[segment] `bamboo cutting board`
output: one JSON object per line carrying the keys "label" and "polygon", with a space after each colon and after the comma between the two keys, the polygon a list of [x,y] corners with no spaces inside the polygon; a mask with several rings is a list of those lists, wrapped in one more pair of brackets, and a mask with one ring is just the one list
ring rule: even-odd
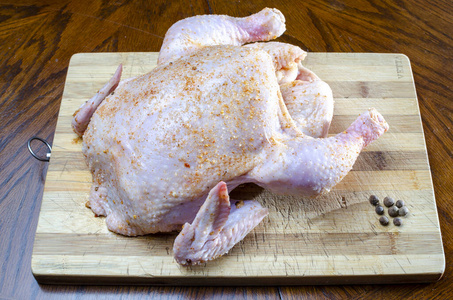
{"label": "bamboo cutting board", "polygon": [[[140,237],[124,237],[108,231],[103,217],[96,218],[85,205],[91,185],[91,177],[81,152],[81,142],[72,131],[70,125],[73,112],[107,82],[120,62],[124,64],[123,79],[148,72],[156,65],[157,53],[92,53],[74,55],[70,62],[53,145],[52,156],[48,170],[32,259],[32,271],[39,283],[203,285],[263,285],[424,282],[439,280],[446,266],[424,136],[410,64],[406,56],[398,54],[309,53],[304,64],[331,85],[335,100],[335,111],[330,133],[334,134],[343,131],[362,112],[373,106],[384,115],[391,129],[363,152],[347,177],[327,195],[315,199],[276,196],[254,185],[240,186],[232,193],[236,199],[257,199],[271,211],[268,217],[227,255],[207,264],[194,267],[181,267],[173,260],[172,245],[176,234],[159,234]],[[382,199],[386,196],[404,200],[411,214],[403,219],[403,226],[382,226],[368,199],[372,193]]]}

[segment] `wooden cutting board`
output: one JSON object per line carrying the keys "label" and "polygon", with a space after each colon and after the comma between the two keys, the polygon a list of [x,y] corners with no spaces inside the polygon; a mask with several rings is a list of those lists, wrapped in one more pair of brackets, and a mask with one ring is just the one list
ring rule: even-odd
{"label": "wooden cutting board", "polygon": [[[91,177],[81,152],[81,142],[72,131],[70,125],[73,112],[96,92],[111,77],[120,62],[124,65],[123,79],[151,71],[156,63],[157,53],[86,53],[74,55],[70,62],[53,145],[52,156],[48,169],[32,258],[32,271],[39,283],[199,285],[267,285],[426,282],[438,280],[444,272],[445,260],[424,136],[410,63],[406,56],[399,54],[331,53],[309,53],[304,64],[331,85],[335,100],[335,112],[330,132],[334,134],[343,131],[362,112],[373,106],[384,115],[391,129],[363,152],[347,177],[327,195],[315,199],[276,196],[254,185],[241,186],[231,193],[238,199],[257,199],[271,211],[268,217],[227,255],[207,264],[193,267],[181,267],[173,260],[172,245],[176,234],[159,234],[140,237],[125,237],[108,231],[103,217],[95,217],[85,205],[91,185]],[[382,199],[386,196],[404,200],[411,214],[403,219],[403,226],[382,226],[368,199],[372,193]]]}

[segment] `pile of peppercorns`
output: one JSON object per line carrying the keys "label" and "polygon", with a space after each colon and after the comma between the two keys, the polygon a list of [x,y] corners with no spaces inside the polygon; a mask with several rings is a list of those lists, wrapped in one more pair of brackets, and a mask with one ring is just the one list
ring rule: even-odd
{"label": "pile of peppercorns", "polygon": [[[393,221],[394,225],[398,226],[402,226],[402,220],[397,216],[406,216],[409,212],[408,208],[405,205],[403,200],[398,200],[395,204],[395,200],[392,198],[388,196],[384,198],[383,203],[388,209],[389,216],[394,218]],[[376,207],[375,210],[378,215],[384,215],[384,207],[380,205],[378,197],[374,195],[371,195],[369,200],[372,205]],[[389,220],[387,216],[381,216],[379,220],[382,225],[386,226],[389,224]]]}

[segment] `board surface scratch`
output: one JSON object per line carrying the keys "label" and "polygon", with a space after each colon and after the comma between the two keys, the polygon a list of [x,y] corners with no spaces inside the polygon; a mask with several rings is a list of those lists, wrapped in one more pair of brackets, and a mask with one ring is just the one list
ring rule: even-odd
{"label": "board surface scratch", "polygon": [[[207,264],[188,268],[179,266],[173,259],[172,246],[176,234],[158,234],[139,237],[125,237],[108,231],[103,217],[96,218],[85,205],[91,185],[91,176],[81,152],[81,141],[71,129],[71,121],[74,111],[109,80],[119,63],[124,65],[123,79],[143,74],[152,70],[156,65],[157,53],[81,53],[73,56],[70,62],[53,144],[52,157],[48,169],[32,258],[32,271],[39,283],[195,285],[280,285],[427,282],[438,280],[444,272],[445,260],[429,164],[413,78],[409,60],[402,54],[339,53],[309,53],[304,64],[332,87],[336,105],[330,134],[341,132],[362,112],[373,106],[383,114],[390,126],[390,130],[361,153],[352,171],[330,193],[316,199],[277,196],[253,185],[242,185],[232,192],[235,199],[256,199],[270,210],[269,216],[227,255]],[[409,216],[403,218],[403,226],[381,226],[373,207],[367,200],[372,193],[382,199],[386,196],[404,200],[410,211]]]}

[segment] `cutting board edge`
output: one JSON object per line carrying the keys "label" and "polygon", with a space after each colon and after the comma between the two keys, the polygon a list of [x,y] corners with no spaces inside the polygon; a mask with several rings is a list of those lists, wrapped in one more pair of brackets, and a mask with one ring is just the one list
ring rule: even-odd
{"label": "cutting board edge", "polygon": [[226,277],[203,277],[171,276],[165,277],[105,276],[89,276],[79,275],[43,274],[32,272],[36,280],[41,284],[71,284],[94,285],[144,285],[167,286],[278,286],[331,285],[360,284],[391,284],[414,283],[433,283],[439,281],[443,276],[445,268],[442,272],[430,273],[403,274],[391,275],[382,275],[342,276],[338,275],[326,276],[292,276],[288,277],[284,276],[278,277],[267,276],[257,277],[248,277],[245,280],[243,276],[234,277],[230,276]]}
{"label": "cutting board edge", "polygon": [[423,120],[421,116],[420,106],[417,93],[417,89],[415,85],[415,79],[413,74],[411,61],[409,57],[402,53],[394,53],[403,57],[407,62],[409,69],[409,73],[411,76],[415,94],[415,100],[417,104],[418,114],[420,124],[421,128],[421,133],[423,137],[424,145],[424,149],[428,163],[429,183],[430,181],[433,203],[437,211],[436,216],[436,221],[439,226],[439,238],[441,250],[442,250],[443,262],[442,270],[439,279],[443,276],[446,266],[445,250],[443,244],[442,231],[440,227],[440,223],[439,214],[437,208],[437,201],[436,199],[432,175],[431,166],[429,162],[429,156],[427,147],[426,143],[426,139],[425,132],[423,128]]}
{"label": "cutting board edge", "polygon": [[[433,282],[440,280],[444,274],[445,268],[445,254],[442,239],[442,234],[439,227],[439,232],[442,251],[442,266],[439,272],[433,273],[402,274],[392,275],[385,274],[375,275],[347,276],[336,275],[330,276],[315,276],[305,277],[301,276],[285,277],[274,277],[270,276],[258,277],[252,277],[249,281],[244,279],[244,277],[229,277],[227,283],[224,277],[208,277],[204,278],[196,277],[175,276],[161,277],[134,277],[126,278],[122,276],[113,276],[101,275],[97,276],[87,275],[73,275],[51,274],[41,273],[34,268],[34,261],[36,257],[32,256],[32,272],[36,279],[39,283],[54,284],[116,284],[138,284],[161,285],[213,285],[217,286],[238,285],[307,285],[330,284],[373,284],[380,283],[384,284],[399,283],[410,283]],[[416,92],[410,60],[405,54],[393,53],[383,53],[383,55],[401,55],[407,59],[411,72],[415,92]],[[130,53],[126,52],[119,53],[113,52],[103,52],[95,54],[103,54],[120,55]],[[92,53],[76,53],[71,58],[70,66],[73,58],[81,54],[94,54]],[[418,109],[420,111],[418,98],[415,94],[415,99],[417,103]],[[437,207],[435,199],[434,188],[432,188],[434,203]],[[436,212],[437,224],[439,224],[439,216]],[[432,175],[430,170],[430,180],[432,186]],[[147,52],[131,52],[138,54]],[[184,279],[185,283],[177,282]],[[378,53],[366,53],[369,54],[374,54],[378,55]],[[421,125],[423,128],[421,117],[420,118]],[[361,54],[359,53],[354,53],[350,55]],[[425,141],[425,152],[426,150],[426,139]]]}

